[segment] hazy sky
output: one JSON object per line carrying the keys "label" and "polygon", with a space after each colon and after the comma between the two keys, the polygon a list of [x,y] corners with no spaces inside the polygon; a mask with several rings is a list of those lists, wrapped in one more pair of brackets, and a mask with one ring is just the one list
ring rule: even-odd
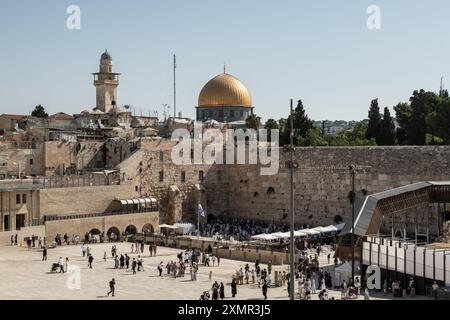
{"label": "hazy sky", "polygon": [[[379,97],[381,106],[391,107],[400,101],[407,100],[414,89],[438,90],[441,75],[450,87],[450,1],[446,0],[361,0],[323,1],[281,0],[277,1],[249,0],[151,0],[147,1],[89,0],[42,0],[38,1],[0,0],[0,113],[29,113],[37,103],[44,105],[50,113],[60,112],[75,113],[95,107],[95,91],[90,73],[97,71],[101,53],[107,48],[113,58],[114,70],[122,73],[118,90],[118,104],[132,104],[138,112],[161,111],[164,103],[172,105],[172,55],[176,52],[178,59],[178,109],[186,116],[194,117],[199,91],[208,80],[222,71],[226,60],[227,71],[242,80],[251,92],[256,113],[265,119],[287,116],[290,98],[302,99],[309,115],[314,119],[361,119],[366,117],[370,99]],[[68,30],[66,8],[73,3],[81,8],[81,30]],[[366,25],[368,5],[378,5],[381,9],[381,30],[369,30]]]}

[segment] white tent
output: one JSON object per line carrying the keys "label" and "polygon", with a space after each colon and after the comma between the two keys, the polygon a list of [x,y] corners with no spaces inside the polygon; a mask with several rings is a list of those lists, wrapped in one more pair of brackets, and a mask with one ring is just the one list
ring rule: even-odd
{"label": "white tent", "polygon": [[178,227],[171,225],[165,224],[161,224],[163,225],[159,225],[159,228],[176,229],[178,229]]}
{"label": "white tent", "polygon": [[335,279],[334,283],[339,286],[342,282],[345,279],[348,285],[350,280],[351,280],[352,268],[351,264],[348,262],[346,262],[341,265],[335,268]]}
{"label": "white tent", "polygon": [[321,232],[313,229],[304,229],[300,231],[308,235],[320,235]]}

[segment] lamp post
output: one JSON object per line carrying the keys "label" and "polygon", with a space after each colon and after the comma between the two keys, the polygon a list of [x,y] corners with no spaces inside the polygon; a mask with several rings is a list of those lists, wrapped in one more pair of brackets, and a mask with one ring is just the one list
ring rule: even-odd
{"label": "lamp post", "polygon": [[294,273],[295,265],[295,250],[294,227],[294,186],[293,181],[294,167],[293,158],[294,146],[293,139],[294,135],[293,120],[293,98],[290,101],[290,161],[289,165],[290,169],[290,210],[291,214],[290,221],[290,293],[289,291],[290,300],[295,300],[295,291],[294,287],[295,283],[295,277]]}
{"label": "lamp post", "polygon": [[352,164],[349,167],[351,180],[352,188],[350,199],[352,207],[352,218],[351,237],[352,259],[352,281],[353,283],[355,272],[354,268],[355,258],[355,245],[354,241],[355,213],[355,200],[356,196],[355,191],[355,182],[356,170],[356,166]]}

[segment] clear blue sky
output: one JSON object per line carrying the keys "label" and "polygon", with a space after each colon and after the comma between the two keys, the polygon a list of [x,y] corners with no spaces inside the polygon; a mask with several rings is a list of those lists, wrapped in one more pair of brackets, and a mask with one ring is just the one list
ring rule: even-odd
{"label": "clear blue sky", "polygon": [[[252,93],[256,113],[265,119],[286,116],[290,97],[302,99],[309,115],[314,119],[365,119],[371,98],[379,98],[381,106],[391,107],[400,101],[407,100],[414,89],[438,90],[440,77],[450,86],[450,2],[446,0],[348,0],[344,1],[262,0],[151,0],[147,1],[87,0],[42,0],[38,1],[2,0],[0,4],[0,113],[29,113],[37,103],[44,105],[50,113],[58,112],[75,113],[95,106],[95,91],[90,73],[97,71],[101,53],[107,48],[112,55],[115,71],[122,73],[118,96],[118,104],[130,104],[147,114],[152,110],[162,110],[161,103],[172,104],[172,53],[178,55],[178,107],[184,115],[193,117],[199,91],[210,78],[221,72],[226,60],[228,72],[242,80]],[[372,4],[381,6],[381,31],[371,31],[366,28],[367,7]],[[81,30],[67,30],[66,25],[66,8],[72,4],[81,6]]]}

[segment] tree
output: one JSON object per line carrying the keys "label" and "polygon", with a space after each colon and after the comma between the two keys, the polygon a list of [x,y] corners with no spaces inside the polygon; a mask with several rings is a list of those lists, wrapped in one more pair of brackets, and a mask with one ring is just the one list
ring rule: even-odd
{"label": "tree", "polygon": [[394,108],[394,110],[396,114],[396,120],[399,126],[396,131],[396,136],[398,144],[403,145],[407,144],[407,130],[408,124],[410,120],[412,112],[411,106],[407,103],[402,102],[397,104]]}
{"label": "tree", "polygon": [[279,124],[276,120],[272,119],[268,119],[265,124],[264,128],[267,130],[267,136],[270,141],[271,139],[271,130],[279,130],[280,128]]}
{"label": "tree", "polygon": [[410,98],[411,112],[411,117],[408,123],[407,128],[407,143],[410,145],[425,145],[426,141],[427,126],[426,119],[427,114],[434,112],[438,103],[438,98],[436,94],[432,92],[427,92],[423,90],[413,92],[413,96]]}
{"label": "tree", "polygon": [[381,121],[381,116],[378,104],[378,99],[374,99],[371,103],[368,115],[369,119],[369,121],[366,133],[366,139],[371,140],[369,139],[374,139],[378,142],[380,133]]}
{"label": "tree", "polygon": [[376,142],[380,145],[394,145],[395,143],[395,125],[392,117],[391,116],[389,109],[385,106],[383,118],[381,124],[379,136],[379,140]]}
{"label": "tree", "polygon": [[261,125],[261,118],[252,113],[246,118],[245,123],[247,128],[258,130]]}
{"label": "tree", "polygon": [[[313,122],[307,115],[301,100],[298,100],[297,106],[293,112],[293,121],[294,135],[297,137],[293,140],[298,142],[300,137],[305,138],[309,130],[313,128]],[[289,116],[286,122],[285,128],[281,139],[285,144],[289,144],[290,138],[289,134],[290,132],[290,126],[291,116]]]}
{"label": "tree", "polygon": [[328,142],[327,141],[323,136],[322,131],[318,128],[314,127],[314,128],[308,130],[308,131],[305,137],[299,136],[295,136],[298,140],[296,144],[303,146],[328,146]]}
{"label": "tree", "polygon": [[48,117],[48,115],[45,111],[45,108],[41,105],[37,105],[34,110],[33,110],[31,114],[33,117],[46,118]]}

